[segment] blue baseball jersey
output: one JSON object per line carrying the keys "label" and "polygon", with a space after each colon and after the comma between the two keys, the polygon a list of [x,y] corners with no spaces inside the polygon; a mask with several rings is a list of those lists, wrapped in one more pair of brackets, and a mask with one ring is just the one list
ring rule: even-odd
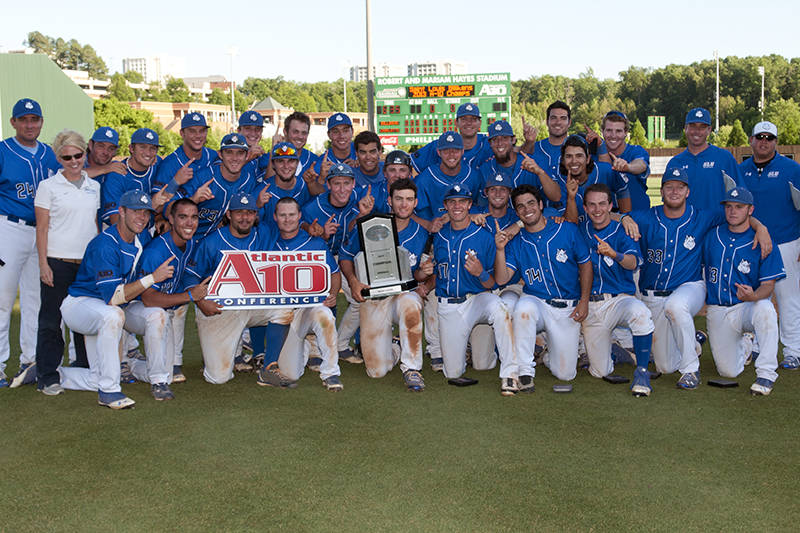
{"label": "blue baseball jersey", "polygon": [[738,184],[741,184],[740,171],[735,159],[729,151],[709,144],[706,149],[694,156],[687,149],[670,159],[666,167],[665,174],[675,167],[683,168],[689,176],[690,193],[687,202],[700,209],[715,209],[724,199],[726,188],[723,172]]}
{"label": "blue baseball jersey", "polygon": [[757,167],[752,158],[746,160],[739,165],[744,185],[753,193],[755,210],[753,216],[766,226],[775,244],[780,244],[800,238],[800,213],[792,201],[791,186],[800,190],[800,164],[777,153],[774,158],[761,169]]}
{"label": "blue baseball jersey", "polygon": [[[595,163],[585,182],[579,186],[575,199],[580,222],[586,221],[586,216],[583,203],[585,189],[590,185],[600,183],[607,185],[611,190],[614,197],[614,205],[616,205],[618,200],[630,197],[629,189],[627,184],[617,172],[613,171],[610,164],[602,162]],[[568,196],[567,191],[567,176],[559,174],[556,181],[559,185],[561,189],[561,208],[565,210]]]}
{"label": "blue baseball jersey", "polygon": [[342,159],[337,157],[330,148],[326,150],[319,156],[314,164],[314,169],[317,174],[319,174],[326,156],[332,164],[346,163],[347,158],[357,162],[357,157],[354,145],[351,142],[350,147],[350,152],[348,156]]}
{"label": "blue baseball jersey", "polygon": [[765,281],[776,281],[786,277],[783,263],[779,251],[775,247],[762,261],[760,245],[752,249],[755,233],[751,228],[739,233],[731,232],[727,224],[721,224],[708,233],[703,246],[703,260],[707,290],[706,303],[710,305],[730,306],[742,302],[736,297],[737,289],[736,284],[749,285],[755,290]]}
{"label": "blue baseball jersey", "polygon": [[305,181],[300,177],[295,176],[295,185],[286,190],[277,185],[278,177],[272,176],[264,181],[263,185],[259,185],[256,192],[253,193],[257,195],[267,186],[270,198],[262,208],[259,215],[261,220],[268,223],[274,223],[273,214],[278,200],[287,197],[292,197],[297,201],[301,208],[311,200],[312,196]]}
{"label": "blue baseball jersey", "polygon": [[35,223],[34,206],[34,199],[38,184],[56,173],[60,167],[53,151],[48,145],[37,141],[37,146],[33,152],[20,144],[15,138],[11,137],[0,143],[0,214],[15,217],[30,223]]}
{"label": "blue baseball jersey", "polygon": [[451,188],[456,185],[466,186],[471,191],[473,203],[476,203],[482,187],[480,173],[473,168],[462,163],[458,174],[454,176],[447,176],[438,166],[429,167],[416,178],[416,183],[418,190],[418,202],[415,212],[419,217],[428,220],[441,216],[445,214],[444,203],[444,197]]}
{"label": "blue baseball jersey", "polygon": [[637,264],[642,264],[641,252],[637,243],[626,234],[621,224],[613,220],[603,228],[597,230],[589,219],[580,225],[581,232],[585,240],[590,253],[593,267],[593,275],[592,294],[601,294],[605,293],[614,294],[634,294],[636,290],[633,271],[625,269],[617,262],[611,258],[599,254],[597,250],[599,244],[596,238],[597,236],[608,244],[618,253],[624,255],[634,255],[637,259]]}
{"label": "blue baseball jersey", "polygon": [[160,292],[167,294],[174,294],[185,291],[184,284],[184,274],[187,266],[194,254],[198,242],[194,240],[187,241],[183,250],[176,245],[171,231],[153,239],[144,249],[139,265],[138,278],[152,273],[165,261],[171,256],[175,255],[175,259],[170,263],[174,268],[174,273],[171,278],[155,283],[151,287]]}
{"label": "blue baseball jersey", "polygon": [[279,236],[276,241],[275,249],[283,251],[301,251],[305,250],[312,251],[326,251],[326,262],[329,267],[332,274],[339,272],[339,267],[335,259],[328,249],[324,240],[320,238],[311,236],[301,228],[295,237],[288,239],[284,239]]}
{"label": "blue baseball jersey", "polygon": [[465,266],[465,261],[469,255],[474,255],[481,263],[486,271],[491,274],[493,271],[496,248],[493,236],[483,228],[471,223],[463,230],[454,230],[448,222],[434,237],[433,250],[435,263],[436,285],[435,294],[440,297],[450,297],[457,298],[486,291],[478,277],[468,272]]}
{"label": "blue baseball jersey", "polygon": [[[155,193],[171,182],[177,172],[189,159],[181,145],[173,152],[164,158],[159,165],[152,183],[151,193]],[[218,158],[217,151],[204,147],[201,150],[201,157],[190,164],[190,168],[193,170],[195,175],[201,172],[212,165]]]}
{"label": "blue baseball jersey", "polygon": [[558,224],[549,221],[542,230],[532,233],[524,229],[507,244],[505,250],[507,266],[520,274],[524,283],[523,292],[544,299],[579,299],[581,295],[579,276],[579,265],[590,260],[590,252],[583,237],[576,225],[568,222]]}
{"label": "blue baseball jersey", "polygon": [[[152,190],[152,183],[161,159],[158,156],[155,163],[144,172],[137,172],[132,170],[128,166],[128,172],[124,175],[113,172],[107,173],[105,179],[102,184],[100,217],[101,221],[110,224],[110,219],[111,215],[118,214],[118,203],[123,193],[132,190],[139,189],[147,192]],[[128,159],[123,160],[127,167]]]}
{"label": "blue baseball jersey", "polygon": [[358,198],[357,193],[353,191],[347,204],[341,207],[335,207],[330,203],[329,194],[325,193],[317,196],[302,208],[302,220],[310,225],[316,220],[320,226],[324,226],[331,216],[333,216],[333,222],[339,224],[336,233],[329,238],[327,243],[329,249],[334,255],[338,255],[341,247],[349,230],[348,226],[357,218],[359,213],[358,206]]}
{"label": "blue baseball jersey", "polygon": [[639,243],[643,258],[640,274],[639,284],[640,290],[674,290],[682,284],[701,279],[702,245],[706,235],[711,228],[725,221],[724,211],[719,205],[713,210],[702,210],[687,204],[684,214],[676,219],[668,218],[664,213],[663,206],[657,206],[645,211],[634,211],[629,214],[639,226],[641,237]]}
{"label": "blue baseball jersey", "polygon": [[[413,274],[419,266],[419,260],[424,251],[425,245],[428,239],[429,233],[420,225],[410,218],[407,227],[398,232],[398,245],[406,249],[409,253],[409,263]],[[340,250],[339,258],[345,260],[353,261],[356,254],[362,250],[361,242],[359,236],[357,228],[354,228],[347,240]]]}
{"label": "blue baseball jersey", "polygon": [[149,233],[145,231],[135,236],[133,242],[129,243],[122,239],[116,225],[107,228],[90,241],[84,254],[83,260],[74,281],[67,291],[73,297],[85,296],[100,299],[109,304],[118,285],[130,283],[136,279],[137,265],[145,247],[150,241]]}
{"label": "blue baseball jersey", "polygon": [[[487,136],[479,133],[476,137],[476,144],[470,150],[465,150],[462,159],[462,165],[470,167],[476,170],[487,160],[493,155]],[[419,149],[412,154],[412,164],[417,172],[420,174],[426,169],[432,167],[439,167],[441,160],[436,147],[438,140],[434,140]]]}
{"label": "blue baseball jersey", "polygon": [[[626,144],[625,149],[618,157],[630,163],[635,160],[640,159],[644,161],[646,165],[645,171],[639,174],[636,174],[613,171],[623,181],[627,184],[631,200],[632,210],[642,210],[650,208],[650,198],[647,194],[647,180],[650,174],[650,156],[646,149],[637,145]],[[604,143],[603,143],[597,153],[608,153]]]}

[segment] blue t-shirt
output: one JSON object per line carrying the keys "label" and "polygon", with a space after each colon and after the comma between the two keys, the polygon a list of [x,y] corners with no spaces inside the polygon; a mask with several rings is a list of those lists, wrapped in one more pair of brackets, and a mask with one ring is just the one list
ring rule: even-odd
{"label": "blue t-shirt", "polygon": [[56,173],[60,167],[53,151],[49,146],[37,141],[37,145],[32,153],[28,147],[24,147],[12,136],[0,143],[0,214],[15,217],[30,223],[35,223],[34,204],[34,199],[38,184]]}
{"label": "blue t-shirt", "polygon": [[437,296],[457,298],[486,291],[478,278],[467,271],[465,263],[467,257],[474,254],[480,261],[485,271],[492,274],[496,249],[493,236],[484,229],[471,223],[464,230],[453,230],[449,222],[434,236],[433,249],[435,263],[436,285],[435,292]]}
{"label": "blue t-shirt", "polygon": [[581,232],[590,251],[593,268],[593,275],[592,294],[601,294],[605,293],[614,294],[634,294],[636,289],[633,277],[634,271],[625,269],[620,264],[611,258],[598,253],[598,242],[595,235],[608,244],[618,253],[622,255],[634,255],[637,259],[637,264],[641,264],[642,260],[641,252],[637,243],[626,234],[620,223],[611,220],[608,225],[601,229],[596,229],[589,219],[580,225]]}
{"label": "blue t-shirt", "polygon": [[741,163],[739,168],[742,174],[743,184],[753,193],[755,210],[753,216],[766,226],[772,239],[778,244],[793,241],[800,237],[800,212],[795,208],[791,194],[791,185],[800,190],[800,164],[777,153],[774,158],[760,172],[751,158]]}
{"label": "blue t-shirt", "polygon": [[688,173],[690,193],[687,202],[701,209],[715,209],[724,199],[726,188],[723,172],[729,176],[737,185],[741,183],[740,171],[735,159],[729,151],[715,146],[711,145],[695,156],[686,150],[673,157],[666,166],[665,175],[674,167],[682,168]]}

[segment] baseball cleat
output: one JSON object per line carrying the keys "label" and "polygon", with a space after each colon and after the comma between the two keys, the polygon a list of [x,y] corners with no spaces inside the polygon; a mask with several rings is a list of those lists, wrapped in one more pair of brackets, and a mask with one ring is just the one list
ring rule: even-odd
{"label": "baseball cleat", "polygon": [[137,380],[133,374],[128,361],[122,361],[120,365],[120,383],[127,384],[131,384],[136,383]]}
{"label": "baseball cleat", "polygon": [[309,357],[307,364],[308,368],[313,371],[315,372],[319,372],[322,361],[321,357]]}
{"label": "baseball cleat", "polygon": [[250,357],[248,357],[244,354],[240,354],[234,358],[234,370],[238,372],[249,372],[254,370]]}
{"label": "baseball cleat", "polygon": [[800,359],[791,355],[789,355],[784,357],[783,361],[779,364],[780,368],[788,370],[797,370],[800,366]]}
{"label": "baseball cleat", "polygon": [[327,390],[334,392],[343,390],[343,385],[338,375],[335,375],[323,380],[323,384]]}
{"label": "baseball cleat", "polygon": [[770,394],[772,390],[774,385],[774,381],[769,380],[765,378],[757,378],[755,382],[751,385],[750,390],[751,395],[759,396],[757,395],[765,396]]}
{"label": "baseball cleat", "polygon": [[39,388],[38,390],[47,396],[55,396],[64,393],[64,390],[60,383],[52,383],[52,384]]}
{"label": "baseball cleat", "polygon": [[682,374],[676,385],[678,388],[686,390],[693,390],[697,389],[700,383],[700,379],[699,372],[691,372]]}
{"label": "baseball cleat", "polygon": [[98,391],[98,403],[99,405],[108,407],[114,410],[118,410],[130,408],[135,405],[135,401],[127,397],[121,392],[115,392],[109,393]]}
{"label": "baseball cleat", "polygon": [[21,365],[19,370],[12,379],[9,386],[11,388],[16,388],[23,385],[27,385],[36,382],[36,363],[27,363]]}
{"label": "baseball cleat", "polygon": [[363,363],[363,358],[355,351],[349,348],[339,351],[338,354],[339,360],[343,360],[349,363],[354,364],[359,364]]}
{"label": "baseball cleat", "polygon": [[277,362],[273,362],[259,370],[257,380],[257,385],[293,389],[297,387],[297,382],[289,379],[280,372]]}
{"label": "baseball cleat", "polygon": [[172,383],[182,383],[186,381],[186,376],[183,374],[181,365],[173,365],[173,376]]}
{"label": "baseball cleat", "polygon": [[635,355],[629,350],[625,348],[616,342],[612,343],[611,350],[611,357],[615,364],[625,364],[636,365],[636,360]]}
{"label": "baseball cleat", "polygon": [[407,370],[403,375],[404,382],[408,390],[411,391],[419,392],[423,391],[425,387],[424,380],[421,374],[418,370]]}
{"label": "baseball cleat", "polygon": [[524,393],[532,393],[535,391],[534,380],[533,376],[529,375],[523,375],[519,377],[518,382],[518,386],[519,392]]}
{"label": "baseball cleat", "polygon": [[442,372],[443,370],[443,358],[439,357],[437,358],[431,358],[430,362],[431,364],[431,369],[435,372]]}
{"label": "baseball cleat", "polygon": [[631,391],[632,395],[638,397],[649,396],[652,390],[650,382],[650,374],[646,367],[637,367],[634,372],[633,381],[631,387]]}
{"label": "baseball cleat", "polygon": [[161,383],[157,384],[151,384],[151,392],[155,400],[159,401],[170,400],[174,399],[174,395],[166,383]]}
{"label": "baseball cleat", "polygon": [[506,396],[512,396],[519,392],[519,388],[515,379],[513,378],[501,378],[501,395]]}

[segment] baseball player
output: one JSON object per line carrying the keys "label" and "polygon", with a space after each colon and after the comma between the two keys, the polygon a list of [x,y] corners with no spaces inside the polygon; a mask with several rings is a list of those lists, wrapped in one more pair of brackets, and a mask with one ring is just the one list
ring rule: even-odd
{"label": "baseball player", "polygon": [[[324,251],[327,263],[331,269],[330,290],[324,304],[294,309],[294,315],[288,330],[274,329],[272,324],[267,326],[267,340],[268,350],[258,376],[257,384],[289,388],[294,388],[298,379],[303,375],[307,360],[304,354],[304,338],[312,332],[316,337],[321,360],[319,371],[324,387],[330,391],[343,390],[338,363],[337,342],[335,319],[332,309],[336,307],[336,300],[341,284],[341,277],[338,266],[324,241],[317,237],[312,237],[300,228],[301,213],[299,204],[293,198],[287,197],[277,201],[273,217],[280,233],[274,248],[283,251]],[[283,343],[277,336],[284,337]]]}
{"label": "baseball player", "polygon": [[[198,334],[205,366],[203,374],[206,381],[215,384],[222,384],[233,378],[234,360],[239,351],[243,331],[249,327],[266,325],[271,322],[286,325],[292,321],[293,314],[291,310],[277,309],[226,310],[212,300],[201,300],[195,303],[200,312],[196,314]],[[184,273],[186,277],[185,288],[190,288],[213,274],[223,255],[221,250],[246,250],[261,251],[274,249],[277,231],[273,225],[261,224],[255,228],[257,217],[256,199],[251,193],[239,192],[232,197],[228,207],[229,224],[213,232],[199,243],[194,259],[190,260]]]}
{"label": "baseball player", "polygon": [[[640,246],[643,256],[639,284],[642,300],[650,310],[654,325],[652,353],[658,371],[664,373],[682,372],[676,386],[685,390],[695,390],[700,383],[698,352],[696,348],[694,316],[703,306],[705,295],[705,284],[701,275],[701,252],[703,240],[710,229],[724,221],[724,212],[718,207],[712,211],[699,209],[686,203],[690,194],[688,174],[677,165],[662,177],[661,189],[663,205],[623,215],[621,221],[630,235],[637,239],[641,236]],[[763,254],[771,249],[771,242],[765,227],[751,217],[750,222],[754,227]]]}
{"label": "baseball player", "polygon": [[584,195],[584,206],[588,219],[579,226],[590,252],[593,275],[593,281],[588,314],[582,326],[590,374],[596,377],[605,377],[613,372],[614,367],[611,355],[611,331],[620,326],[631,328],[636,364],[631,389],[633,396],[649,396],[651,392],[650,376],[647,368],[649,364],[654,326],[649,309],[634,296],[636,291],[633,276],[641,261],[641,253],[638,245],[626,233],[618,222],[611,220],[612,194],[609,188],[602,183],[588,186]]}
{"label": "baseball player", "polygon": [[703,259],[707,289],[707,318],[710,346],[717,370],[723,377],[736,377],[743,371],[749,351],[743,348],[749,343],[743,342],[743,333],[747,331],[754,333],[761,350],[754,363],[757,378],[749,390],[754,395],[769,395],[777,378],[778,326],[775,308],[770,300],[776,281],[786,278],[779,251],[773,250],[764,258],[760,247],[753,248],[755,232],[751,228],[749,217],[754,211],[752,194],[745,187],[737,187],[728,191],[724,200],[726,222],[711,230],[705,240],[703,248]]}
{"label": "baseball player", "polygon": [[120,355],[119,350],[123,329],[144,336],[147,359],[146,371],[138,375],[151,383],[151,392],[156,400],[168,400],[174,397],[169,388],[171,361],[168,357],[171,339],[170,325],[162,308],[147,308],[139,301],[133,301],[146,289],[172,277],[175,268],[169,264],[175,259],[171,255],[150,274],[140,278],[136,278],[137,266],[145,243],[149,238],[146,229],[152,210],[149,196],[141,189],[125,192],[120,200],[119,222],[103,231],[89,243],[78,273],[61,307],[64,322],[71,330],[84,334],[90,368],[64,367],[60,368],[61,386],[65,389],[98,391],[98,404],[115,409],[122,409],[133,406],[135,402],[123,394],[120,387]]}
{"label": "baseball player", "polygon": [[[462,139],[464,151],[462,155],[462,162],[465,167],[469,167],[473,170],[477,170],[483,162],[487,160],[492,154],[486,135],[479,133],[481,122],[480,110],[477,104],[471,103],[465,103],[460,105],[456,112],[456,126]],[[439,152],[440,148],[437,141],[432,141],[413,153],[412,161],[416,171],[420,174],[430,167],[439,167],[442,157]]]}
{"label": "baseball player", "polygon": [[734,157],[729,151],[709,144],[707,140],[711,130],[711,119],[709,111],[703,108],[693,108],[687,114],[685,122],[685,133],[688,147],[669,161],[665,171],[665,175],[676,167],[683,169],[688,176],[691,193],[687,203],[700,209],[717,210],[727,190],[741,183],[739,168]]}
{"label": "baseball player", "polygon": [[528,143],[523,147],[523,151],[530,154],[537,164],[551,176],[557,176],[559,172],[561,152],[561,146],[567,138],[567,134],[571,124],[571,110],[568,104],[559,100],[549,105],[546,111],[546,123],[548,130],[548,138],[536,141],[532,151],[528,151]]}
{"label": "baseball player", "polygon": [[778,306],[780,333],[784,357],[780,367],[792,370],[800,368],[800,294],[797,289],[800,284],[800,164],[778,153],[776,148],[778,133],[777,127],[769,122],[761,122],[755,125],[750,140],[754,156],[741,163],[740,168],[744,184],[753,194],[755,209],[753,215],[766,225],[780,252],[786,275],[784,279],[776,281],[774,291]]}
{"label": "baseball player", "polygon": [[[519,376],[518,387],[525,392],[533,392],[535,339],[538,332],[545,331],[548,337],[548,359],[544,360],[557,380],[569,381],[575,378],[581,322],[586,318],[592,283],[592,269],[589,250],[577,227],[569,222],[558,224],[543,217],[543,199],[539,190],[526,183],[512,190],[512,202],[524,228],[512,240],[507,233],[498,229],[494,238],[497,249],[494,264],[497,283],[508,283],[516,272],[520,273],[524,282],[523,293],[513,310],[514,336]],[[509,383],[508,388],[513,388],[514,383]]]}
{"label": "baseball player", "polygon": [[9,330],[12,309],[19,289],[20,301],[20,368],[13,381],[23,382],[35,376],[35,354],[37,338],[37,325],[40,302],[39,268],[35,240],[34,196],[39,183],[57,171],[60,166],[51,148],[37,140],[43,124],[42,110],[38,102],[24,97],[13,106],[11,124],[16,134],[0,143],[0,240],[3,244],[0,254],[0,388],[9,386],[4,372],[10,353]]}
{"label": "baseball player", "polygon": [[93,178],[103,185],[108,174],[112,172],[124,173],[125,168],[123,163],[112,159],[117,155],[119,142],[119,135],[117,131],[107,126],[104,126],[97,129],[89,140],[85,168],[87,175]]}
{"label": "baseball player", "polygon": [[195,173],[207,168],[217,159],[217,153],[213,150],[205,147],[208,132],[208,128],[205,117],[201,114],[196,112],[190,112],[182,118],[180,134],[183,140],[182,145],[162,160],[159,165],[152,183],[151,193],[155,194],[166,186],[166,191],[172,194],[176,193],[178,188],[189,182]]}
{"label": "baseball player", "polygon": [[641,146],[629,144],[626,142],[630,127],[630,123],[624,112],[613,110],[606,113],[602,120],[601,125],[603,141],[598,150],[598,154],[606,154],[607,159],[601,156],[599,160],[611,163],[613,169],[625,183],[627,183],[633,210],[641,210],[650,208],[650,199],[647,193],[647,179],[650,173],[649,158],[649,153]]}
{"label": "baseball player", "polygon": [[[445,194],[444,204],[450,219],[435,236],[433,247],[436,277],[436,294],[438,298],[438,316],[444,376],[451,379],[460,377],[466,371],[466,348],[471,331],[476,324],[487,323],[492,326],[500,360],[501,394],[508,396],[518,392],[517,380],[518,372],[514,349],[510,312],[502,300],[490,291],[496,285],[492,275],[495,246],[491,234],[470,221],[469,212],[473,195],[464,185],[456,184]],[[482,352],[473,348],[472,355],[472,365],[477,371],[493,368],[496,362],[494,350]]]}
{"label": "baseball player", "polygon": [[415,278],[423,283],[415,290],[383,298],[365,299],[361,291],[369,286],[357,278],[354,263],[355,254],[363,250],[359,235],[354,232],[341,250],[339,259],[342,272],[347,279],[353,299],[360,303],[361,350],[368,376],[378,378],[385,376],[395,365],[392,347],[392,324],[398,324],[401,350],[399,359],[404,381],[408,389],[414,391],[424,391],[424,381],[420,371],[422,367],[422,298],[426,297],[430,287],[423,282],[432,278],[433,264],[428,260],[421,269],[420,261],[428,238],[428,232],[410,218],[417,203],[416,190],[414,182],[406,178],[394,182],[390,189],[389,202],[392,208],[398,233],[398,245],[409,251],[409,262]]}

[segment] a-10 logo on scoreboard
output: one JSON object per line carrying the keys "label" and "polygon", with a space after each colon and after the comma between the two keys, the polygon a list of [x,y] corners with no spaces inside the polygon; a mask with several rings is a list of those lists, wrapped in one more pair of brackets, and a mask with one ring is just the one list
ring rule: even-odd
{"label": "a-10 logo on scoreboard", "polygon": [[226,250],[209,283],[209,290],[206,298],[217,302],[226,309],[289,308],[321,305],[327,297],[330,289],[330,269],[326,261],[326,252],[322,251],[254,251]]}

